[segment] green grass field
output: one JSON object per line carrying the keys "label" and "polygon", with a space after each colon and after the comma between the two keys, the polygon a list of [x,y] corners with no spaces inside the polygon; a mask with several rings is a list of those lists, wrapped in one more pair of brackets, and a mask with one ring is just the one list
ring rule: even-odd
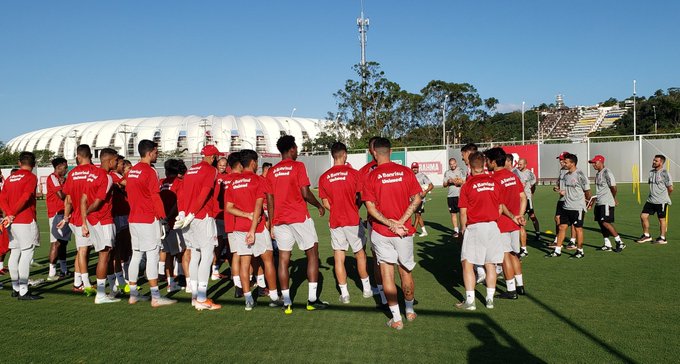
{"label": "green grass field", "polygon": [[[590,212],[587,216],[585,259],[568,259],[568,253],[559,258],[545,259],[543,244],[530,241],[530,255],[524,259],[524,279],[528,295],[516,301],[497,301],[495,309],[489,310],[479,301],[475,312],[463,312],[453,307],[464,295],[459,258],[460,242],[452,240],[444,189],[438,188],[430,196],[425,216],[430,234],[427,238],[415,238],[417,266],[414,271],[418,319],[399,332],[386,328],[387,315],[374,308],[374,300],[362,298],[358,279],[349,257],[351,305],[341,305],[338,300],[326,218],[316,218],[321,251],[322,298],[333,304],[329,310],[308,312],[303,308],[307,292],[304,253],[294,251],[292,272],[295,309],[291,317],[264,305],[245,313],[242,300],[234,299],[232,281],[224,281],[211,286],[210,293],[224,308],[214,312],[199,312],[190,307],[190,296],[183,291],[173,296],[181,301],[173,306],[153,310],[147,302],[133,306],[124,303],[96,306],[92,299],[70,293],[72,279],[45,284],[37,289],[46,299],[33,302],[21,302],[10,298],[9,275],[1,277],[5,290],[0,291],[0,322],[3,334],[2,362],[219,362],[423,362],[675,362],[680,352],[676,341],[680,334],[680,315],[677,308],[677,285],[674,280],[679,274],[680,241],[677,237],[680,215],[674,207],[671,211],[669,245],[636,244],[631,240],[640,235],[639,212],[641,208],[633,198],[630,185],[621,185],[616,225],[628,246],[621,254],[595,251],[603,243]],[[535,199],[542,230],[554,230],[552,219],[556,197],[548,187],[540,187]],[[42,246],[36,253],[36,261],[43,266],[32,271],[32,278],[46,277],[48,242],[44,204],[41,200],[39,207]],[[652,235],[658,236],[657,222],[652,220]],[[485,294],[484,285],[477,285],[478,298]],[[73,242],[68,266],[72,270]],[[643,203],[647,186],[642,186]]]}

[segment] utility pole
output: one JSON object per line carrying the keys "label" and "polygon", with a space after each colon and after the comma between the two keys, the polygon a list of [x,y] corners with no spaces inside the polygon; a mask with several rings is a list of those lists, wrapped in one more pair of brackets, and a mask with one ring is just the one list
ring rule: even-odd
{"label": "utility pole", "polygon": [[[125,155],[126,157],[130,157],[128,154],[128,150],[129,150],[128,146],[129,142],[128,135],[133,133],[131,132],[133,131],[128,131],[129,124],[121,124],[119,127],[118,134],[123,134],[124,138],[123,149],[125,151]],[[121,128],[123,129],[121,132]]]}
{"label": "utility pole", "polygon": [[212,130],[212,125],[211,121],[210,124],[207,119],[203,118],[202,120],[201,118],[201,122],[199,125],[203,130],[203,146],[205,146],[208,144],[207,129],[209,127],[211,127]]}
{"label": "utility pole", "polygon": [[633,120],[634,126],[633,124],[634,139],[634,141],[637,135],[636,128],[636,80],[633,80]]}
{"label": "utility pole", "polygon": [[369,19],[364,17],[363,0],[361,2],[361,9],[360,18],[357,18],[357,25],[359,30],[359,34],[361,49],[361,54],[360,67],[362,80],[361,93],[361,110],[364,127],[365,129],[367,127],[366,110],[366,95],[368,72],[366,64],[366,34],[368,30],[369,24]]}

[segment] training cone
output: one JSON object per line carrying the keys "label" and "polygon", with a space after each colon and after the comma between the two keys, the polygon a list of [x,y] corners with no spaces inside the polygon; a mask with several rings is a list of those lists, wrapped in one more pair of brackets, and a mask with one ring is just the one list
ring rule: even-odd
{"label": "training cone", "polygon": [[554,234],[553,231],[549,230],[546,230],[545,233],[548,234]]}

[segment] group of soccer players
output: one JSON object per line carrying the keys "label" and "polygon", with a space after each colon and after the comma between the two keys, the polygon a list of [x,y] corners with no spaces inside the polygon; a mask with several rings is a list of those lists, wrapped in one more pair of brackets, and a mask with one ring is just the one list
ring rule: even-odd
{"label": "group of soccer players", "polygon": [[[434,186],[414,163],[411,169],[390,161],[391,141],[378,137],[370,138],[369,151],[373,160],[358,171],[347,164],[347,147],[338,141],[331,148],[333,166],[319,177],[319,202],[312,192],[305,165],[297,161],[298,149],[294,137],[286,135],[276,142],[282,158],[276,165],[264,164],[260,175],[257,152],[243,149],[226,157],[212,144],[201,149],[202,160],[188,169],[182,160],[173,159],[165,161],[165,178],[161,180],[153,166],[158,156],[157,144],[147,139],[138,142],[139,162],[134,166],[108,147],[99,151],[99,165],[93,164],[91,147],[81,144],[77,149],[77,166],[67,173],[67,161],[61,157],[53,160],[54,172],[47,179],[47,211],[50,225],[49,282],[68,277],[65,252],[71,235],[75,235],[76,253],[72,292],[93,295],[95,304],[119,303],[124,292],[129,294],[128,304],[149,301],[154,308],[178,302],[160,294],[159,281],[167,280],[167,293],[179,291],[181,286],[192,295],[191,305],[198,310],[216,310],[222,307],[208,297],[208,282],[232,276],[236,297],[244,297],[246,311],[253,310],[259,297],[269,296],[269,307],[283,307],[284,314],[293,314],[289,274],[291,254],[295,244],[307,257],[308,298],[306,308],[309,312],[329,307],[319,297],[319,240],[306,204],[314,206],[322,217],[328,210],[331,241],[341,304],[351,302],[344,254],[352,248],[364,298],[380,295],[380,306],[392,312],[387,325],[398,330],[404,327],[394,274],[399,274],[407,322],[416,320],[413,271],[415,266],[413,237],[419,224],[422,228],[421,236],[427,235],[422,217],[424,199]],[[444,179],[455,238],[462,236],[461,259],[466,296],[457,306],[467,310],[475,310],[475,283],[486,282],[486,308],[494,308],[494,297],[516,299],[525,292],[520,258],[528,256],[525,213],[529,215],[538,237],[540,230],[531,202],[537,179],[521,158],[514,169],[512,155],[497,147],[480,152],[470,143],[460,150],[468,172],[464,173],[452,158]],[[622,251],[625,247],[613,224],[617,190],[614,177],[599,154],[589,161],[597,171],[596,196],[591,199],[589,181],[577,167],[578,157],[565,151],[559,157],[562,172],[554,190],[561,195],[555,218],[557,233],[551,257],[559,257],[569,226],[573,227],[574,258],[583,258],[583,219],[587,210],[593,208],[604,238],[603,250]],[[13,296],[25,301],[43,298],[28,291],[28,275],[34,250],[39,244],[35,197],[35,156],[29,152],[20,153],[19,168],[7,178],[0,194],[3,233],[8,232]],[[658,214],[661,232],[657,244],[666,244],[665,216],[672,191],[671,178],[663,168],[665,157],[657,155],[649,179],[651,193],[641,215],[644,232],[638,243],[650,242],[648,214]],[[97,251],[96,286],[92,287],[88,271],[88,257],[92,250]],[[142,295],[138,283],[143,268],[151,296]],[[502,271],[507,290],[496,296],[496,277]],[[370,237],[374,264],[369,266],[365,247]],[[219,269],[228,260],[231,274],[221,276]],[[359,209],[364,203],[367,211],[366,221],[360,217]]]}

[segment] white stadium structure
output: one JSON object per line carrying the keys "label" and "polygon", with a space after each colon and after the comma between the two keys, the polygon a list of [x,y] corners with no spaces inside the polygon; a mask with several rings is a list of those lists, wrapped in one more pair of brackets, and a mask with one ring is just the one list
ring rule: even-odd
{"label": "white stadium structure", "polygon": [[294,117],[248,116],[168,116],[87,122],[43,129],[21,135],[9,141],[7,145],[11,152],[21,151],[50,150],[57,155],[74,161],[76,148],[80,144],[89,144],[95,152],[108,147],[114,148],[122,155],[129,159],[138,159],[137,144],[142,139],[157,141],[161,152],[184,151],[188,154],[197,154],[205,144],[215,144],[221,152],[237,151],[243,149],[252,149],[264,154],[277,153],[276,142],[280,136],[288,134],[293,135],[299,145],[310,139],[314,139],[321,130],[324,120]]}

